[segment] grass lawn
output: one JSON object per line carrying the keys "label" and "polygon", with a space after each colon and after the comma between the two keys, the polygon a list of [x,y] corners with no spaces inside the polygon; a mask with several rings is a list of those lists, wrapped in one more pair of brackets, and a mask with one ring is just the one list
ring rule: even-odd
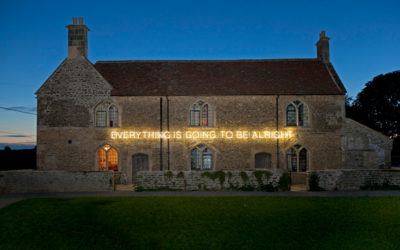
{"label": "grass lawn", "polygon": [[114,197],[110,198],[33,199],[21,201],[0,210],[0,249],[42,249],[46,248],[83,249],[103,248],[114,249],[144,248],[149,249],[322,249],[400,249],[400,197],[348,197],[344,198],[294,197]]}

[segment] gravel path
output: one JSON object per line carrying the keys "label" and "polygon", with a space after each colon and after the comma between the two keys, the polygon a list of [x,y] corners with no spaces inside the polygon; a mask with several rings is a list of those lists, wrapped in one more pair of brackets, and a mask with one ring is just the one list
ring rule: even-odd
{"label": "gravel path", "polygon": [[161,197],[172,196],[208,197],[222,197],[245,196],[250,196],[283,197],[355,197],[370,196],[374,197],[387,196],[400,196],[400,191],[340,191],[308,192],[254,192],[232,191],[219,192],[205,191],[197,191],[189,192],[173,191],[139,192],[120,191],[116,192],[99,192],[77,193],[51,193],[29,194],[0,194],[0,208],[4,207],[8,205],[23,199],[34,198],[52,198],[75,197],[130,197],[128,196],[137,197],[157,196]]}

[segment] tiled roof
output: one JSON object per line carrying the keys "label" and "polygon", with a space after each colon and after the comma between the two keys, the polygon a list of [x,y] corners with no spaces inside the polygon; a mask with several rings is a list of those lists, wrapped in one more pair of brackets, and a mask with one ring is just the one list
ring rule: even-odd
{"label": "tiled roof", "polygon": [[214,95],[342,95],[346,92],[331,64],[327,65],[316,59],[282,59],[278,60],[237,60],[205,61],[98,61],[94,66],[113,87],[112,95],[119,96],[191,96]]}

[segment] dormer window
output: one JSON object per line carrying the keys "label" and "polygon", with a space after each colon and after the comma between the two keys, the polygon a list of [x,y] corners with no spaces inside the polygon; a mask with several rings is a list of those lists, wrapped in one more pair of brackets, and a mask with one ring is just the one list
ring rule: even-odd
{"label": "dormer window", "polygon": [[119,125],[118,109],[115,104],[110,103],[112,102],[107,101],[100,104],[96,107],[95,114],[95,126],[98,127],[118,127]]}

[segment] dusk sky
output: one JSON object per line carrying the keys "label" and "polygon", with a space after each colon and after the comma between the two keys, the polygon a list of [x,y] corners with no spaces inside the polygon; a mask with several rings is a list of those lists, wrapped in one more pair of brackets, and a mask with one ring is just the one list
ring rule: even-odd
{"label": "dusk sky", "polygon": [[[209,59],[264,59],[287,58],[316,58],[316,44],[321,30],[326,30],[326,34],[330,39],[330,59],[348,91],[348,95],[353,97],[375,76],[400,69],[400,1],[394,1],[238,1],[74,1],[69,1],[2,1],[0,21],[0,108],[0,145],[23,144],[34,145],[36,140],[36,115],[36,105],[35,92],[67,56],[67,30],[65,26],[72,23],[72,17],[84,17],[84,22],[89,28],[88,58],[93,63],[100,60]],[[28,113],[10,111],[2,108],[9,108],[23,111]]]}

